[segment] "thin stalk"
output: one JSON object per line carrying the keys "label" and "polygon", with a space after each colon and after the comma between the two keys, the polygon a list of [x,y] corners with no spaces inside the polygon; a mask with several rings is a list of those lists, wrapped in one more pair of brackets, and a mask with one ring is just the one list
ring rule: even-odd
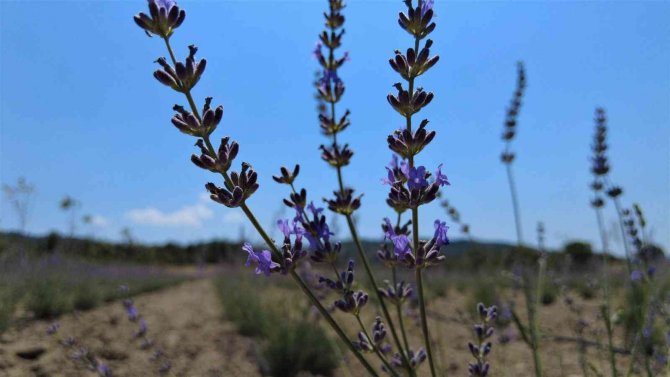
{"label": "thin stalk", "polygon": [[362,246],[352,219],[351,215],[346,215],[347,222],[353,239],[358,251],[359,256],[363,263],[367,275],[380,304],[384,317],[387,321],[397,347],[403,359],[403,362],[411,376],[415,375],[414,371],[411,367],[407,356],[407,352],[404,352],[395,328],[392,324],[392,318],[387,308],[384,300],[380,292],[377,284]]}
{"label": "thin stalk", "polygon": [[[303,292],[322,315],[344,343],[369,373],[372,376],[380,377],[375,370],[363,356],[360,352],[357,351],[345,333],[318,299],[295,271],[292,269],[288,272],[295,282],[296,282]],[[281,253],[245,203],[241,203],[240,207],[254,227],[270,249],[277,255],[281,257]],[[194,115],[197,119],[201,121],[200,114],[189,90],[182,91],[187,99]],[[217,157],[208,135],[204,139],[208,152],[212,157]],[[173,63],[175,66],[177,62],[169,42],[169,38],[164,38],[165,43]],[[227,173],[221,173],[226,183],[231,181]]]}
{"label": "thin stalk", "polygon": [[604,228],[601,209],[597,207],[595,209],[602,244],[603,264],[603,272],[605,303],[602,312],[606,327],[608,342],[608,350],[610,366],[612,377],[617,377],[618,373],[616,365],[616,360],[613,341],[613,330],[611,320],[611,302],[609,280],[609,261],[608,244],[606,234]]}
{"label": "thin stalk", "polygon": [[[417,291],[420,309],[422,331],[432,377],[437,377],[429,334],[428,331],[425,300],[424,297],[422,277],[422,268],[418,267],[415,270],[415,278],[417,286]],[[418,258],[419,247],[419,243],[418,206],[412,209],[413,249]],[[415,77],[410,77],[408,81],[408,92],[411,99],[414,93]],[[412,130],[412,114],[406,117],[406,128],[411,134]],[[420,37],[414,36],[414,51],[419,53]],[[414,159],[412,155],[408,158],[410,169],[414,167]],[[422,0],[418,0],[418,10],[421,11],[422,4]]]}
{"label": "thin stalk", "polygon": [[[379,292],[379,288],[377,284],[374,276],[369,266],[365,251],[358,239],[357,232],[355,225],[350,214],[346,216],[350,233],[355,242],[358,253],[364,265],[368,279],[371,284],[382,309],[383,314],[399,352],[402,356],[403,364],[412,377],[414,372],[410,365],[406,352],[402,348],[393,320],[386,306],[383,298]],[[343,194],[345,190],[343,181],[342,166],[336,166],[339,192]],[[334,101],[330,101],[330,113],[333,123],[336,122],[336,106]],[[329,47],[329,62],[330,68],[334,67],[334,49]],[[337,148],[337,131],[332,134],[334,147]],[[331,27],[331,32],[334,33],[335,29]]]}
{"label": "thin stalk", "polygon": [[511,167],[511,163],[506,163],[506,170],[510,189],[513,207],[517,237],[517,245],[521,246],[523,241],[519,207],[515,182],[512,172]]}
{"label": "thin stalk", "polygon": [[[410,350],[405,329],[402,312],[402,303],[398,301],[396,304],[396,311],[402,336],[404,345],[406,350]],[[392,268],[392,272],[393,284],[395,290],[397,286],[396,268],[394,265]],[[397,291],[396,296],[397,298]]]}
{"label": "thin stalk", "polygon": [[432,354],[432,350],[431,343],[428,331],[425,300],[424,297],[422,275],[422,268],[417,268],[415,271],[415,276],[417,284],[417,287],[419,302],[422,330],[430,367],[432,376],[436,377],[437,375]]}
{"label": "thin stalk", "polygon": [[[532,291],[528,281],[526,281],[524,289],[526,302],[526,307],[528,319],[528,328],[527,326],[528,334],[523,338],[530,347],[532,352],[533,358],[535,377],[542,377],[541,359],[539,353],[539,335],[538,337],[536,322],[537,324],[536,313],[537,309],[536,302],[533,298]],[[520,327],[520,322],[516,323]],[[520,321],[520,319],[514,319]]]}
{"label": "thin stalk", "polygon": [[[546,265],[546,261],[544,255],[540,258],[537,284],[535,296],[535,299],[532,304],[533,308],[531,313],[529,309],[529,323],[532,341],[533,343],[533,357],[535,368],[535,373],[537,377],[542,377],[542,366],[539,351],[539,341],[540,339],[538,321],[538,312],[541,302],[540,303],[543,288]],[[531,305],[529,301],[528,305]]]}
{"label": "thin stalk", "polygon": [[621,206],[619,198],[613,198],[613,202],[614,202],[618,217],[621,234],[625,252],[627,267],[629,275],[632,271],[632,266],[630,256],[630,252],[628,243],[626,233],[624,226],[624,220]]}

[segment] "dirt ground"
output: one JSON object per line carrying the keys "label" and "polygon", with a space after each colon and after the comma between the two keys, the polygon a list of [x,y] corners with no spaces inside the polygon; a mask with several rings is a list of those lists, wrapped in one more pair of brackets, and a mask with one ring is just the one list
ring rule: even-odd
{"label": "dirt ground", "polygon": [[[154,349],[160,348],[166,355],[172,365],[172,375],[181,376],[255,376],[259,374],[251,356],[254,346],[251,340],[237,335],[232,325],[222,321],[222,311],[213,286],[209,280],[199,280],[186,283],[160,291],[135,297],[136,308],[148,323],[148,337],[153,340]],[[93,350],[105,362],[109,364],[115,376],[145,376],[158,375],[158,364],[151,360],[154,350],[141,349],[141,341],[133,337],[138,325],[128,321],[122,303],[116,302],[83,313],[66,315],[59,319],[60,326],[59,333],[63,336],[72,336]],[[93,376],[97,374],[75,366],[68,358],[70,351],[59,345],[57,340],[46,335],[47,322],[38,321],[21,328],[10,329],[0,340],[0,376]],[[22,359],[16,352],[43,349],[43,354],[33,360]]]}
{"label": "dirt ground", "polygon": [[[172,365],[171,376],[231,376],[248,377],[261,376],[255,361],[256,344],[254,340],[238,335],[231,324],[223,320],[223,311],[210,278],[188,282],[156,292],[134,297],[137,308],[148,324],[148,336],[153,342],[151,349],[142,349],[140,340],[133,337],[138,325],[128,321],[122,303],[115,302],[90,311],[66,315],[59,319],[61,337],[73,336],[111,367],[116,377],[158,376],[158,364],[151,360],[154,350],[161,349]],[[66,349],[45,333],[50,322],[36,321],[14,327],[0,337],[0,376],[22,377],[35,376],[96,376],[94,372],[76,366],[68,357],[74,351]],[[468,320],[455,309],[465,306],[466,298],[455,292],[432,304],[431,336],[435,341],[440,363],[450,376],[466,376],[469,357],[466,344],[472,337]],[[493,377],[533,376],[531,354],[522,342],[518,340],[506,345],[495,343],[491,359]],[[579,365],[580,348],[576,342],[547,340],[543,344],[544,367],[547,377],[566,377],[581,376]],[[569,335],[569,312],[558,302],[541,310],[542,329],[545,333]],[[363,376],[360,368],[351,360],[337,372],[337,376]],[[589,347],[589,358],[599,370],[607,372],[602,352]],[[587,303],[587,312],[596,313],[597,302]],[[420,344],[420,337],[410,339],[411,344]],[[366,322],[372,322],[373,313],[369,313]],[[628,361],[621,357],[622,368]],[[422,373],[427,373],[427,365],[422,367]],[[409,333],[420,334],[414,328]],[[408,326],[417,326],[410,320]],[[352,337],[356,332],[351,328]]]}

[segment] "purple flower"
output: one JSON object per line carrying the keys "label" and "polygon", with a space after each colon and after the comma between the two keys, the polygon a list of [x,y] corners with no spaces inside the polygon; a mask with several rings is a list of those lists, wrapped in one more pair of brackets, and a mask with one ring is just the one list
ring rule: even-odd
{"label": "purple flower", "polygon": [[336,71],[334,70],[329,70],[325,69],[323,73],[321,80],[321,85],[324,86],[330,85],[331,82],[336,85],[341,82],[341,80],[338,76]]}
{"label": "purple flower", "polygon": [[425,16],[426,12],[434,7],[434,0],[425,0],[422,4],[421,11],[422,17]]}
{"label": "purple flower", "polygon": [[315,46],[315,48],[313,52],[313,56],[318,60],[320,60],[322,57],[322,46],[323,46],[321,41],[318,41]]}
{"label": "purple flower", "polygon": [[138,337],[142,337],[147,334],[146,333],[148,329],[148,325],[145,319],[144,318],[140,318],[139,322],[139,326],[138,330],[135,334],[135,337],[140,338]]}
{"label": "purple flower", "polygon": [[446,185],[450,185],[450,183],[446,175],[442,174],[441,169],[443,165],[444,164],[440,164],[435,172],[435,175],[436,183],[442,186]]}
{"label": "purple flower", "polygon": [[290,238],[292,231],[288,223],[288,219],[281,219],[277,221],[278,228],[280,229],[280,230],[284,235],[286,239]]}
{"label": "purple flower", "polygon": [[57,332],[60,327],[60,324],[56,322],[55,322],[48,326],[46,331],[48,335],[53,335]]}
{"label": "purple flower", "polygon": [[407,177],[409,176],[409,172],[410,168],[409,167],[409,163],[405,160],[403,160],[400,164],[400,169],[401,173]]}
{"label": "purple flower", "polygon": [[176,1],[172,0],[155,0],[155,1],[159,8],[164,8],[169,11],[172,6],[176,5]]}
{"label": "purple flower", "polygon": [[394,230],[389,218],[385,218],[386,228],[385,237],[390,240],[394,245],[394,251],[396,256],[400,259],[404,259],[406,255],[410,252],[409,240],[407,235],[403,234],[397,235]]}
{"label": "purple flower", "polygon": [[637,270],[633,270],[630,276],[630,280],[633,282],[639,282],[643,279],[643,275],[641,271]]}
{"label": "purple flower", "polygon": [[138,318],[139,314],[137,310],[134,305],[130,304],[130,305],[126,307],[127,315],[128,315],[128,319],[132,322],[136,321]]}
{"label": "purple flower", "polygon": [[267,276],[269,276],[272,270],[281,266],[272,260],[271,256],[271,252],[268,250],[263,250],[260,252],[255,252],[252,247],[250,243],[245,243],[242,248],[242,249],[248,253],[248,258],[245,265],[249,267],[252,262],[258,265],[255,270],[256,275],[263,273]]}
{"label": "purple flower", "polygon": [[392,170],[387,167],[386,168],[387,172],[387,176],[386,178],[382,178],[381,182],[384,184],[393,185],[395,182],[395,176]]}
{"label": "purple flower", "polygon": [[302,238],[305,233],[304,229],[298,226],[298,221],[300,220],[293,219],[291,226],[288,219],[281,219],[277,221],[278,227],[285,237],[285,239],[290,239],[291,234],[296,236],[295,242],[301,242]]}
{"label": "purple flower", "polygon": [[439,219],[434,222],[435,231],[434,236],[436,246],[439,247],[449,244],[449,240],[447,234],[448,226],[446,226],[446,222],[440,222]]}
{"label": "purple flower", "polygon": [[651,278],[653,278],[655,274],[656,270],[657,269],[653,266],[650,266],[647,271],[647,275]]}
{"label": "purple flower", "polygon": [[398,258],[402,260],[410,252],[409,241],[408,237],[403,234],[395,236],[391,239],[394,245],[395,249],[395,253]]}
{"label": "purple flower", "polygon": [[417,168],[413,167],[409,168],[408,181],[408,186],[410,190],[415,189],[421,189],[429,185],[425,177],[426,173],[425,167],[421,166]]}
{"label": "purple flower", "polygon": [[395,182],[395,178],[394,171],[398,166],[398,159],[397,155],[393,154],[390,163],[386,166],[387,174],[387,178],[383,178],[382,181],[383,184],[387,184],[391,185]]}
{"label": "purple flower", "polygon": [[312,213],[315,218],[322,212],[323,212],[323,208],[319,207],[316,207],[313,202],[310,202],[308,206],[307,207],[307,211],[308,209]]}
{"label": "purple flower", "polygon": [[299,222],[302,220],[303,210],[301,207],[297,206],[295,208],[296,214],[294,218],[293,219],[294,222]]}
{"label": "purple flower", "polygon": [[384,218],[384,219],[386,227],[385,237],[389,239],[396,235],[394,229],[394,228],[389,218],[388,217]]}
{"label": "purple flower", "polygon": [[100,377],[112,377],[112,372],[108,365],[104,363],[100,362],[97,366],[97,371]]}

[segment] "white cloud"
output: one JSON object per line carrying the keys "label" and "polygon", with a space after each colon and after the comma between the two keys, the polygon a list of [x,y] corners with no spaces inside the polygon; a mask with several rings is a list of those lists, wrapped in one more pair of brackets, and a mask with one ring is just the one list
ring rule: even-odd
{"label": "white cloud", "polygon": [[228,224],[243,224],[245,223],[245,219],[241,212],[233,210],[234,211],[227,211],[227,212],[223,217],[223,221]]}
{"label": "white cloud", "polygon": [[98,215],[95,215],[91,216],[91,224],[97,227],[101,227],[101,228],[105,227],[109,224],[109,220],[106,218],[102,216]]}
{"label": "white cloud", "polygon": [[185,206],[173,212],[164,212],[155,208],[134,209],[127,212],[126,217],[138,224],[161,226],[200,226],[204,220],[210,219],[213,215],[213,211],[202,201],[194,205]]}

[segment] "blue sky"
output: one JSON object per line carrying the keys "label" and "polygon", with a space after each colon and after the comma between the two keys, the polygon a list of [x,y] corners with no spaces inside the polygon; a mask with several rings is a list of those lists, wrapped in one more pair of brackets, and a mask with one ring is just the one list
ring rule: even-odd
{"label": "blue sky", "polygon": [[[439,135],[417,160],[432,169],[441,162],[453,185],[442,192],[457,207],[477,238],[488,240],[514,240],[514,226],[504,169],[499,161],[503,115],[515,85],[515,62],[521,59],[527,64],[528,88],[519,120],[515,166],[526,242],[533,243],[536,222],[545,222],[549,246],[557,247],[571,239],[597,241],[595,217],[589,205],[589,149],[595,106],[605,106],[609,115],[612,179],[625,188],[624,203],[639,202],[647,214],[655,242],[670,246],[670,2],[437,2],[433,51],[442,57],[437,66],[420,79],[420,85],[435,93],[435,100],[422,113]],[[205,200],[203,184],[214,177],[189,162],[194,140],[178,132],[170,123],[172,105],[185,100],[153,79],[154,59],[167,54],[159,38],[148,38],[132,21],[132,15],[145,10],[145,1],[7,1],[1,2],[0,143],[1,182],[12,184],[22,175],[37,186],[28,227],[33,234],[66,229],[66,217],[58,208],[58,201],[67,193],[82,202],[81,213],[96,215],[96,224],[79,232],[118,240],[120,228],[129,227],[138,239],[149,242],[206,240],[217,237],[237,238],[244,226],[242,215]],[[320,159],[317,147],[326,141],[317,127],[311,83],[317,64],[311,56],[327,1],[286,1],[182,2],[188,18],[172,39],[178,58],[185,58],[188,44],[194,43],[208,60],[207,71],[193,93],[199,102],[207,95],[226,108],[216,136],[230,135],[242,145],[239,160],[250,161],[259,173],[261,188],[248,203],[267,227],[282,209],[281,200],[287,191],[270,179],[282,164],[302,163],[300,182],[314,199],[326,196],[336,185],[335,175]],[[344,172],[345,181],[365,193],[359,221],[363,236],[380,238],[379,219],[392,213],[384,203],[387,188],[379,184],[390,155],[384,139],[403,122],[385,101],[398,77],[386,63],[396,49],[406,49],[411,43],[408,35],[397,27],[396,17],[403,4],[399,1],[349,1],[344,48],[352,57],[340,72],[348,88],[339,109],[350,108],[352,125],[341,137],[356,151],[352,163]],[[430,235],[434,218],[447,218],[436,204],[421,209],[422,230]],[[13,229],[18,224],[10,206],[3,200],[0,228]],[[607,206],[606,221],[615,236],[613,207]]]}

